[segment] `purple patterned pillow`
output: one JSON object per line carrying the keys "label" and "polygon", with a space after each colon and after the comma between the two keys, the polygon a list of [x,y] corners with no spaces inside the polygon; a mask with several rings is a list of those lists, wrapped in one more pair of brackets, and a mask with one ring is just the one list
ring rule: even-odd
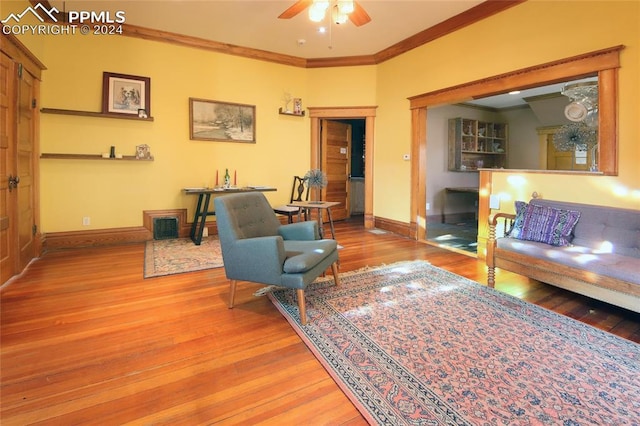
{"label": "purple patterned pillow", "polygon": [[515,201],[514,206],[515,204],[516,217],[513,224],[511,229],[507,232],[507,236],[519,239],[521,234],[524,220],[524,216],[526,209],[528,205],[526,202],[520,201]]}
{"label": "purple patterned pillow", "polygon": [[528,204],[517,200],[515,204],[516,210],[516,217],[513,229],[509,236],[517,239],[540,242],[556,246],[564,246],[569,244],[573,237],[573,230],[580,217],[580,212]]}

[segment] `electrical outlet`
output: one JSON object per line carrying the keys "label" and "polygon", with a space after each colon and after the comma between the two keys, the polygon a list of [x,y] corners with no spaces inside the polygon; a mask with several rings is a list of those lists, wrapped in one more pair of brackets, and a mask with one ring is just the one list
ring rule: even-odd
{"label": "electrical outlet", "polygon": [[403,156],[403,160],[407,161],[410,160],[410,154],[404,154]]}
{"label": "electrical outlet", "polygon": [[90,224],[90,217],[83,217],[82,220],[82,225],[85,226],[89,226]]}
{"label": "electrical outlet", "polygon": [[208,237],[208,228],[206,227],[204,227],[202,235],[204,237]]}
{"label": "electrical outlet", "polygon": [[426,210],[430,210],[430,203],[427,202],[426,205]]}

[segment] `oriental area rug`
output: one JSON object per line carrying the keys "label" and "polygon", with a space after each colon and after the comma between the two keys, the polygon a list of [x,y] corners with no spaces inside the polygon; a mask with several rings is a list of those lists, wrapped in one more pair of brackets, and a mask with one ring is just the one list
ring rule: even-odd
{"label": "oriental area rug", "polygon": [[183,273],[208,269],[222,267],[223,263],[221,248],[217,237],[210,236],[202,239],[201,245],[196,245],[189,238],[185,238],[147,241],[145,248],[144,273],[144,278]]}
{"label": "oriental area rug", "polygon": [[341,286],[335,287],[332,277],[320,278],[305,290],[309,325],[300,327],[295,292],[280,289],[267,294],[346,394],[371,424],[400,425],[637,425],[640,420],[640,345],[479,284],[421,261],[415,261],[341,274]]}

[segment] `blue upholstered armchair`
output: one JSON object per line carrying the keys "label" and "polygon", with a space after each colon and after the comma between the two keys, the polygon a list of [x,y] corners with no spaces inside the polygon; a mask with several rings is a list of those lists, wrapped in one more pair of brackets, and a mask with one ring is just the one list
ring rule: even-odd
{"label": "blue upholstered armchair", "polygon": [[218,196],[214,201],[218,232],[221,245],[226,276],[231,280],[230,285],[229,308],[233,308],[237,281],[247,281],[296,289],[301,324],[305,325],[307,321],[304,289],[331,266],[336,285],[339,284],[337,263],[338,259],[337,244],[335,240],[319,239],[318,226],[315,221],[299,222],[285,225],[281,225],[265,196],[260,191]]}

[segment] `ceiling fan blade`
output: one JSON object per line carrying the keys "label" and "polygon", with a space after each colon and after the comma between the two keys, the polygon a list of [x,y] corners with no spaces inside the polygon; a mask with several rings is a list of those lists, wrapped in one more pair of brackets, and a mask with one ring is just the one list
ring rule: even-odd
{"label": "ceiling fan blade", "polygon": [[287,9],[281,14],[277,17],[280,19],[289,19],[295,16],[307,8],[312,4],[312,0],[297,0],[292,6]]}
{"label": "ceiling fan blade", "polygon": [[354,1],[354,10],[349,16],[350,21],[356,26],[361,26],[371,21],[370,17],[362,6],[358,2]]}

